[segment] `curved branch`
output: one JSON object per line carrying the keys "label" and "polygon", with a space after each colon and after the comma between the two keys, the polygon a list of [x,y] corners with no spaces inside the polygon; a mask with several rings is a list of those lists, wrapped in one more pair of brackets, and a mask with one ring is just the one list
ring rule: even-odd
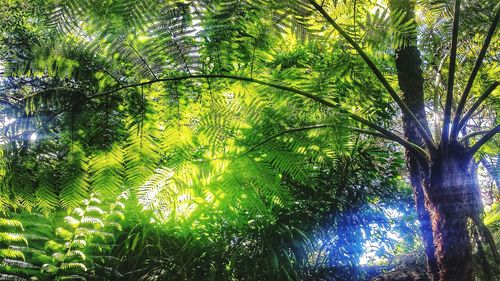
{"label": "curved branch", "polygon": [[479,130],[481,131],[477,131],[467,134],[460,139],[459,142],[463,144],[469,139],[476,136],[483,135],[489,132],[491,130]]}
{"label": "curved branch", "polygon": [[363,118],[359,116],[353,114],[349,112],[345,112],[350,118],[374,130],[383,136],[383,138],[394,141],[398,143],[407,149],[415,152],[426,160],[430,158],[427,152],[418,145],[406,140],[392,132]]}
{"label": "curved branch", "polygon": [[47,125],[51,122],[58,116],[67,111],[74,108],[76,106],[74,105],[70,105],[56,112],[51,116],[46,119],[43,123],[30,130],[23,132],[22,132],[11,137],[13,140],[17,140],[25,134],[29,134],[30,137],[34,134],[36,133]]}
{"label": "curved branch", "polygon": [[494,34],[500,18],[500,4],[497,8],[496,14],[490,27],[481,49],[478,56],[476,60],[472,71],[470,75],[465,88],[462,94],[456,110],[455,115],[452,126],[452,131],[451,136],[452,140],[456,139],[461,128],[459,125],[460,118],[463,111],[469,94],[473,84],[476,76],[481,66],[492,38]]}
{"label": "curved branch", "polygon": [[357,52],[362,58],[368,66],[373,73],[382,84],[392,98],[401,109],[403,113],[410,117],[417,126],[426,144],[430,148],[435,148],[434,142],[430,133],[430,130],[422,125],[422,124],[414,114],[403,101],[399,96],[394,89],[389,83],[381,72],[369,57],[353,39],[335,22],[323,8],[322,6],[317,3],[313,0],[307,0],[333,27]]}
{"label": "curved branch", "polygon": [[[357,132],[370,135],[381,138],[396,142],[406,148],[415,152],[422,157],[426,159],[427,154],[422,148],[415,144],[407,141],[402,138],[391,132],[386,130],[386,134],[358,128],[349,127],[345,127]],[[294,128],[286,130],[268,137],[259,143],[251,147],[247,151],[240,155],[235,158],[239,158],[247,155],[259,147],[276,138],[289,133],[304,131],[315,129],[319,129],[331,127],[343,127],[335,124],[317,124],[319,125],[314,125],[297,128]]]}
{"label": "curved branch", "polygon": [[338,106],[335,103],[296,88],[286,86],[274,83],[264,81],[252,78],[245,77],[233,75],[217,74],[202,74],[198,75],[188,75],[182,76],[161,78],[147,81],[139,83],[122,86],[109,91],[91,96],[90,99],[111,94],[128,88],[132,88],[140,86],[149,85],[161,82],[169,82],[186,80],[193,79],[206,79],[215,78],[236,80],[250,82],[290,92],[306,97],[326,106],[330,107],[334,107]]}
{"label": "curved branch", "polygon": [[[134,84],[125,85],[103,93],[93,95],[86,98],[83,102],[102,96],[107,96],[122,90],[135,87],[154,84],[155,83],[193,79],[201,79],[214,78],[229,79],[250,82],[259,84],[274,88],[283,90],[297,94],[306,97],[326,106],[335,108],[352,119],[374,130],[385,138],[397,142],[405,147],[405,148],[413,150],[425,158],[428,156],[424,149],[415,144],[412,144],[401,137],[378,125],[362,117],[350,112],[345,109],[341,108],[336,104],[332,102],[307,92],[295,88],[251,78],[232,75],[223,75],[211,74],[203,75],[199,75],[190,75],[174,77],[169,77],[152,80]],[[54,118],[69,108],[61,110],[49,120],[55,119]]]}
{"label": "curved branch", "polygon": [[330,124],[321,124],[317,125],[313,125],[304,127],[296,128],[289,129],[273,135],[268,137],[262,141],[255,145],[250,148],[242,154],[236,157],[236,159],[240,158],[247,155],[259,147],[276,138],[283,135],[294,132],[304,131],[314,129],[318,129],[330,127],[334,127],[336,125]]}
{"label": "curved branch", "polygon": [[82,90],[75,88],[60,86],[58,87],[46,88],[44,89],[32,92],[30,93],[32,94],[23,97],[15,101],[20,102],[24,102],[32,98],[48,93],[55,91],[61,91],[72,92],[70,91],[78,92]]}
{"label": "curved branch", "polygon": [[453,101],[453,92],[455,75],[456,61],[458,38],[459,21],[460,13],[460,8],[461,0],[455,0],[452,33],[452,37],[450,54],[448,74],[447,88],[447,92],[445,102],[443,122],[440,145],[446,153],[448,145],[448,141],[450,137],[450,127],[451,113]]}
{"label": "curved branch", "polygon": [[128,44],[133,50],[140,59],[146,66],[150,73],[152,74],[153,78],[158,79],[158,78],[147,62],[141,55],[133,46],[132,44]]}
{"label": "curved branch", "polygon": [[487,142],[495,135],[500,132],[500,124],[498,124],[481,138],[471,147],[467,153],[468,157],[468,158],[472,158],[477,151]]}
{"label": "curved branch", "polygon": [[350,118],[375,130],[380,133],[391,137],[394,139],[399,138],[399,141],[405,141],[405,140],[380,126],[377,125],[363,118],[340,107],[336,104],[332,102],[296,88],[286,86],[246,77],[230,75],[220,75],[214,74],[212,75],[189,75],[185,76],[161,78],[140,83],[123,86],[107,92],[91,96],[89,99],[101,96],[105,96],[124,89],[157,83],[159,82],[176,81],[192,79],[220,78],[237,80],[255,83],[287,91],[306,97],[326,106],[336,108],[342,113],[347,114]]}
{"label": "curved branch", "polygon": [[[251,82],[275,88],[295,93],[313,100],[329,107],[335,107],[342,113],[346,114],[352,119],[376,131],[390,139],[399,143],[406,147],[406,148],[414,150],[415,148],[408,144],[408,142],[399,136],[380,126],[373,123],[368,120],[363,118],[340,107],[334,103],[304,91],[294,88],[251,78],[231,75],[217,75],[191,75],[175,77],[170,77],[153,80],[135,84],[127,85],[92,97],[108,95],[123,89],[156,83],[160,82],[186,80],[189,79],[221,78],[237,80]],[[427,155],[423,149],[417,146],[419,150],[419,154],[423,154],[424,158]]]}
{"label": "curved branch", "polygon": [[495,89],[499,84],[499,82],[495,81],[478,99],[465,114],[456,127],[459,132],[462,128],[467,122],[475,111],[482,103]]}

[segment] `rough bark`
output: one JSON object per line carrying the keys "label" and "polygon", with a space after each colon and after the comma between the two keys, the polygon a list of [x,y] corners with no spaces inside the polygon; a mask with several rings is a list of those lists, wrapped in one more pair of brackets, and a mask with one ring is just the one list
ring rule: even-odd
{"label": "rough bark", "polygon": [[436,248],[435,253],[439,269],[439,280],[444,280],[465,281],[472,280],[472,251],[468,229],[468,223],[471,212],[471,206],[466,202],[471,202],[475,197],[472,180],[468,170],[468,160],[465,156],[465,151],[459,144],[453,144],[449,146],[446,154],[437,153],[431,168],[430,182],[429,187],[426,191],[426,208],[430,211],[432,223],[433,237]]}
{"label": "rough bark", "polygon": [[[471,194],[472,186],[468,169],[468,161],[465,156],[464,149],[457,142],[447,148],[446,153],[430,148],[431,160],[427,161],[408,151],[406,153],[406,160],[414,193],[417,212],[428,264],[428,272],[432,280],[449,281],[464,281],[472,280],[472,252],[468,230],[468,222],[471,215],[471,209],[475,209]],[[402,99],[424,127],[428,130],[424,99],[424,80],[422,76],[420,53],[416,46],[408,46],[397,50],[395,59],[398,76],[399,87],[402,92]],[[405,139],[425,147],[417,125],[414,120],[403,114],[402,120]],[[391,9],[402,9],[406,11],[407,21],[414,17],[414,1],[408,0],[392,0]]]}
{"label": "rough bark", "polygon": [[[428,128],[425,112],[424,102],[423,83],[424,82],[420,66],[421,63],[419,51],[416,47],[411,46],[397,50],[396,55],[396,63],[398,74],[399,87],[403,92],[403,100],[413,112],[424,126]],[[417,155],[407,150],[406,155],[407,168],[410,174],[410,180],[413,188],[417,214],[420,224],[420,229],[427,258],[428,268],[428,272],[432,280],[438,280],[438,270],[437,261],[435,255],[435,247],[433,242],[432,227],[429,213],[425,207],[424,188],[425,180],[428,176],[428,164],[423,162]],[[417,144],[424,145],[423,141],[418,131],[417,126],[409,117],[403,115],[403,127],[405,139]]]}
{"label": "rough bark", "polygon": [[[407,151],[406,156],[414,192],[417,212],[421,226],[421,230],[427,258],[429,275],[433,280],[450,281],[472,280],[472,251],[467,226],[473,210],[477,210],[477,204],[468,202],[475,202],[472,192],[473,187],[468,170],[468,161],[465,156],[465,149],[456,144],[448,146],[446,153],[436,152],[432,154],[432,161],[427,162]],[[400,88],[403,92],[403,99],[425,127],[427,127],[423,96],[423,80],[420,68],[420,59],[418,49],[414,47],[408,47],[397,51],[396,63]],[[403,115],[403,127],[406,139],[424,146],[416,124],[409,118]]]}
{"label": "rough bark", "polygon": [[432,230],[431,219],[429,214],[425,207],[425,201],[424,192],[422,184],[421,177],[419,173],[420,169],[417,165],[417,163],[410,162],[408,166],[410,173],[410,178],[414,193],[414,197],[419,224],[420,231],[422,236],[422,240],[424,245],[424,250],[426,255],[427,267],[428,273],[431,280],[438,280],[438,270],[437,261],[435,255],[435,247],[433,243],[433,235]]}

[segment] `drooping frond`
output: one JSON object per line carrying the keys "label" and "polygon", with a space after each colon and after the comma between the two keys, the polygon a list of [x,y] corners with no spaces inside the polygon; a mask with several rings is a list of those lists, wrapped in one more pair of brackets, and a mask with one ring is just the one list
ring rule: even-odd
{"label": "drooping frond", "polygon": [[110,148],[109,151],[101,152],[93,156],[89,162],[89,169],[91,174],[90,179],[90,187],[92,191],[97,194],[103,199],[114,198],[124,190],[123,161],[123,153],[122,148],[116,145]]}
{"label": "drooping frond", "polygon": [[76,144],[68,156],[68,160],[67,167],[64,172],[66,173],[63,177],[62,185],[59,197],[62,204],[66,207],[71,209],[75,207],[88,196],[89,189],[88,168],[88,161],[84,153]]}
{"label": "drooping frond", "polygon": [[139,123],[131,125],[129,136],[124,148],[124,152],[126,184],[129,188],[137,188],[146,182],[147,178],[153,174],[159,160],[159,155],[160,149],[157,142],[147,129],[145,130]]}

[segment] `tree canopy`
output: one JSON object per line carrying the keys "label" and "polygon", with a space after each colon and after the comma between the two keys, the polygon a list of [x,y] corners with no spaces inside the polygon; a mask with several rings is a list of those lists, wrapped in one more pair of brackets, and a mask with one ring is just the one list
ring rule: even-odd
{"label": "tree canopy", "polygon": [[[426,253],[429,278],[451,281],[455,255],[433,263],[432,256],[445,256],[446,247],[467,248],[474,243],[474,275],[493,281],[498,260],[494,241],[498,234],[498,207],[500,160],[499,117],[498,2],[485,0],[454,1],[296,0],[190,0],[182,1],[4,0],[0,12],[0,130],[0,211],[0,276],[6,280],[195,280],[365,280],[374,276],[359,265],[370,240],[378,246],[377,256],[389,258],[415,250]],[[454,213],[467,241],[436,243],[436,229],[452,227],[443,218]],[[454,211],[444,210],[443,195],[454,207]],[[426,275],[425,262],[419,261],[422,276]],[[387,236],[390,231],[399,233],[395,239]],[[490,213],[482,213],[485,203]]]}

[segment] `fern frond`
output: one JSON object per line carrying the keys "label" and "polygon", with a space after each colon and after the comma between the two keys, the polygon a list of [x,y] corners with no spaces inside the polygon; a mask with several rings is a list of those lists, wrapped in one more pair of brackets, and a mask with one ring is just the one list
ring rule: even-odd
{"label": "fern frond", "polygon": [[28,279],[20,277],[15,275],[7,274],[0,274],[0,280],[11,281],[28,281]]}
{"label": "fern frond", "polygon": [[397,9],[389,13],[389,9],[376,9],[373,14],[367,12],[366,23],[361,25],[361,26],[365,32],[364,39],[366,43],[372,47],[382,49],[387,46],[381,43],[381,39],[390,39],[389,43],[391,43],[393,49],[397,49],[406,47],[415,44],[415,39],[417,34],[416,23],[412,20],[407,20],[407,16],[405,11]]}
{"label": "fern frond", "polygon": [[117,144],[105,152],[100,152],[91,158],[89,165],[89,170],[91,171],[90,180],[90,184],[92,191],[100,195],[102,199],[115,198],[123,189],[124,180],[123,175],[123,151]]}
{"label": "fern frond", "polygon": [[0,227],[7,227],[20,228],[22,231],[23,229],[23,225],[19,220],[3,218],[0,218]]}
{"label": "fern frond", "polygon": [[19,250],[10,248],[5,248],[7,249],[0,249],[0,257],[14,259],[20,259],[24,260],[25,258],[24,254]]}
{"label": "fern frond", "polygon": [[86,256],[82,251],[78,250],[72,250],[66,253],[66,258],[77,257],[84,261],[85,261],[86,257]]}
{"label": "fern frond", "polygon": [[65,262],[61,264],[60,267],[63,270],[78,270],[87,271],[87,267],[84,264],[75,262]]}
{"label": "fern frond", "polygon": [[[56,277],[55,281],[87,281],[87,278],[84,277],[79,275],[68,275],[64,276],[60,276]],[[74,268],[79,268],[78,266],[74,266]]]}
{"label": "fern frond", "polygon": [[71,209],[76,207],[86,198],[88,198],[89,187],[87,158],[84,155],[83,151],[75,146],[75,150],[70,153],[68,167],[66,167],[63,183],[59,196],[61,202],[64,207]]}
{"label": "fern frond", "polygon": [[97,229],[105,227],[104,226],[104,224],[102,220],[98,218],[94,217],[86,216],[84,217],[82,217],[80,221],[80,225],[88,225],[92,226]]}
{"label": "fern frond", "polygon": [[15,233],[0,232],[0,242],[7,243],[9,244],[13,242],[23,242],[27,245],[28,243],[26,238],[23,234]]}
{"label": "fern frond", "polygon": [[59,198],[58,198],[56,186],[55,184],[57,179],[56,179],[51,172],[47,172],[42,176],[38,182],[38,186],[36,192],[36,206],[43,214],[47,214],[55,210],[59,202]]}
{"label": "fern frond", "polygon": [[157,56],[156,61],[162,62],[162,65],[167,66],[171,69],[175,69],[189,73],[194,73],[198,71],[200,67],[199,60],[200,55],[196,37],[196,30],[192,23],[191,19],[192,15],[188,4],[180,3],[168,3],[162,10],[154,25],[152,25],[149,31],[154,39],[151,43],[146,45],[146,52]]}
{"label": "fern frond", "polygon": [[124,159],[126,171],[126,182],[127,186],[134,189],[145,183],[147,178],[153,174],[159,159],[159,148],[155,139],[138,124],[134,124],[130,129],[130,133],[124,151]]}

